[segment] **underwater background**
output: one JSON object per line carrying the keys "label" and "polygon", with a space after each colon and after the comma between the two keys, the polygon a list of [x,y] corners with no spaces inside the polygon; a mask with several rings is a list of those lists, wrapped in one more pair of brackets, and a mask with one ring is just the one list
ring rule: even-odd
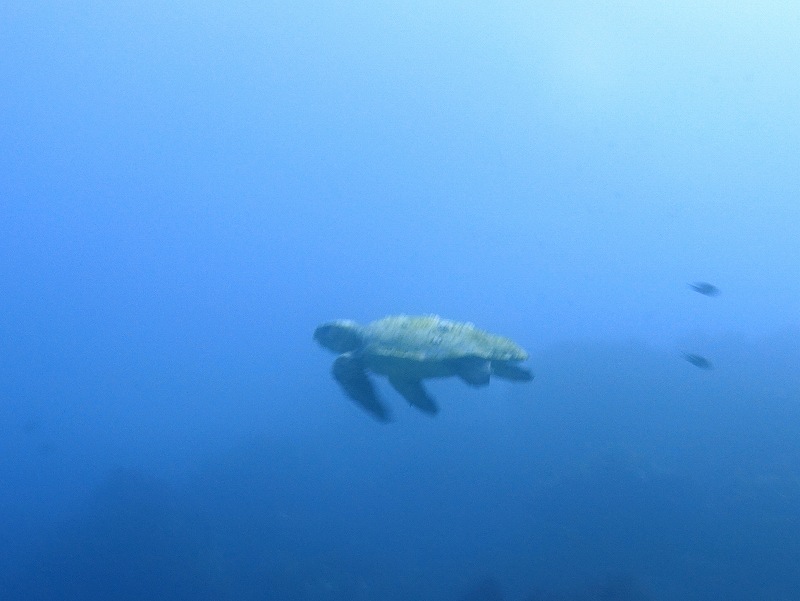
{"label": "underwater background", "polygon": [[[639,2],[381,2],[134,1],[54,3],[8,0],[0,11],[0,534],[0,600],[591,601],[800,600],[800,36],[800,3],[775,1]],[[380,424],[345,396],[330,374],[334,356],[311,339],[317,324],[343,317],[365,323],[387,315],[431,312],[510,337],[528,350],[534,381],[473,388],[452,377],[427,383],[442,410],[433,418],[409,406],[381,377],[374,381],[395,419]],[[688,287],[694,282],[713,282],[721,294],[709,297]]]}

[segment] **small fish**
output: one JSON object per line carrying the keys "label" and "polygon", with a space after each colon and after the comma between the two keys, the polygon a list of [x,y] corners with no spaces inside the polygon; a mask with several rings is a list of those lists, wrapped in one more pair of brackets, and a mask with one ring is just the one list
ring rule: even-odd
{"label": "small fish", "polygon": [[712,284],[707,282],[696,282],[688,285],[689,287],[696,292],[697,292],[706,296],[713,297],[718,296],[720,292],[719,288]]}
{"label": "small fish", "polygon": [[713,369],[713,365],[709,360],[702,356],[697,354],[686,353],[682,353],[685,360],[697,367],[701,369],[708,370]]}

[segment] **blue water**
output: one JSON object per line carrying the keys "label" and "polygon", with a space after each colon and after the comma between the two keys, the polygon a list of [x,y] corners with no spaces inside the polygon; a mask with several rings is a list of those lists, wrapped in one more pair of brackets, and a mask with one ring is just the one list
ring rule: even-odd
{"label": "blue water", "polygon": [[[793,600],[800,598],[800,217],[800,143],[800,7],[794,3],[318,2],[128,2],[36,3],[9,1],[0,12],[0,545],[0,600],[472,601]],[[347,398],[330,374],[335,356],[312,341],[315,326],[338,317],[365,322],[399,313],[434,313],[513,338],[529,351],[534,381],[473,388],[454,378],[426,383],[442,410],[434,418],[412,408],[381,378],[373,381],[395,419],[382,425]],[[712,282],[722,293],[713,298],[691,290],[692,282]]]}

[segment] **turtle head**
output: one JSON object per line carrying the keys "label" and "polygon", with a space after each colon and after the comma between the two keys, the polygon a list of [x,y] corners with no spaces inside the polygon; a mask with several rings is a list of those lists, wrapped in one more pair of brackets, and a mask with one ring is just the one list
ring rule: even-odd
{"label": "turtle head", "polygon": [[349,320],[338,320],[323,324],[316,328],[314,335],[314,339],[324,347],[336,353],[343,353],[355,350],[362,345],[362,339],[361,328],[356,322]]}

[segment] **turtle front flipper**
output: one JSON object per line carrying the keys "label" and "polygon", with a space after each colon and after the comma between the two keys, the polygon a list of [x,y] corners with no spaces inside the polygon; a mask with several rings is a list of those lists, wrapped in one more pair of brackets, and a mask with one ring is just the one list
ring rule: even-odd
{"label": "turtle front flipper", "polygon": [[349,397],[380,421],[385,422],[390,421],[390,414],[388,408],[381,402],[373,385],[366,373],[360,361],[351,353],[344,353],[334,361],[332,372],[334,377]]}
{"label": "turtle front flipper", "polygon": [[413,406],[430,415],[434,415],[438,413],[439,407],[430,395],[428,394],[420,380],[403,378],[395,376],[389,376],[389,381],[394,388]]}

